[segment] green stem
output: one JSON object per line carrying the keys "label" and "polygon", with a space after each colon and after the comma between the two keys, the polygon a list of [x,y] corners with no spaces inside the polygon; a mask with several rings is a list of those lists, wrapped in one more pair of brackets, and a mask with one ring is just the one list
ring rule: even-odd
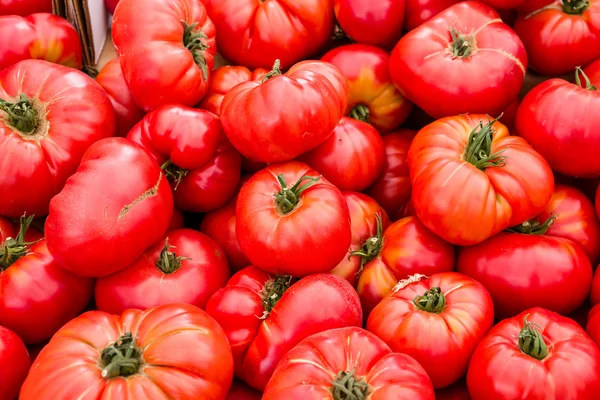
{"label": "green stem", "polygon": [[450,47],[452,54],[452,58],[465,58],[469,57],[472,53],[474,49],[474,38],[470,35],[464,35],[457,32],[454,28],[450,28],[450,33],[452,40]]}
{"label": "green stem", "polygon": [[365,106],[360,104],[353,108],[349,116],[354,119],[359,120],[363,122],[370,123],[370,113],[369,108]]}
{"label": "green stem", "polygon": [[270,313],[274,307],[281,298],[284,293],[288,290],[291,285],[292,276],[286,275],[279,275],[272,279],[271,279],[265,283],[261,292],[262,304],[264,309],[264,313],[262,318],[266,318]]}
{"label": "green stem", "polygon": [[[587,75],[584,72],[581,68],[582,67],[577,67],[576,69],[575,78],[577,85],[578,85],[583,88],[589,90],[598,90],[591,82]],[[580,74],[584,77],[585,83],[585,87],[583,86],[579,76]]]}
{"label": "green stem", "polygon": [[25,242],[25,235],[31,224],[34,218],[34,214],[28,217],[24,215],[20,219],[20,227],[19,232],[16,238],[7,238],[4,243],[0,247],[0,271],[4,271],[22,257],[28,254],[30,246],[38,242]]}
{"label": "green stem", "polygon": [[533,323],[527,321],[528,315],[524,317],[524,325],[519,334],[518,339],[518,346],[523,353],[539,360],[544,359],[548,354],[548,347],[541,334]]}
{"label": "green stem", "polygon": [[208,46],[202,41],[208,37],[202,32],[194,32],[198,25],[197,21],[191,25],[182,19],[181,21],[184,26],[183,42],[185,47],[192,53],[195,63],[199,66],[202,72],[204,79],[208,80],[208,67],[204,51],[208,49]]}
{"label": "green stem", "polygon": [[116,341],[105,348],[101,353],[102,377],[109,379],[119,377],[126,377],[137,374],[142,363],[142,351],[137,346],[131,332],[127,332]]}
{"label": "green stem", "polygon": [[168,160],[162,164],[161,169],[165,172],[166,178],[175,184],[173,191],[177,189],[181,182],[183,178],[188,174],[189,170],[183,169],[177,166],[170,161],[172,160]]}
{"label": "green stem", "polygon": [[493,125],[502,115],[497,118],[490,121],[485,125],[481,122],[479,124],[470,134],[463,158],[480,170],[484,170],[489,167],[502,167],[506,165],[505,157],[499,156],[504,150],[491,154],[492,141],[493,137]]}
{"label": "green stem", "polygon": [[357,278],[361,274],[364,267],[367,263],[377,257],[381,251],[383,244],[383,233],[382,218],[380,214],[375,214],[375,216],[377,227],[377,232],[375,236],[368,238],[359,250],[351,252],[348,258],[349,259],[354,256],[358,256],[361,257],[361,264],[359,270],[356,274]]}
{"label": "green stem", "polygon": [[542,235],[546,234],[549,229],[555,221],[556,217],[554,214],[552,214],[542,223],[534,219],[526,221],[519,225],[515,227],[506,230],[509,232],[525,234]]}
{"label": "green stem", "polygon": [[581,15],[589,8],[590,2],[589,0],[563,0],[563,11],[568,14],[573,15]]}
{"label": "green stem", "polygon": [[280,69],[280,60],[276,59],[273,66],[271,71],[264,75],[262,79],[261,78],[261,83],[263,83],[270,79],[274,77],[282,74],[282,72]]}
{"label": "green stem", "polygon": [[[290,188],[288,188],[283,174],[280,174],[277,178],[282,189],[275,195],[275,203],[281,213],[285,215],[292,211],[297,205],[300,199],[300,195],[306,190],[313,186],[320,180],[320,176],[316,177],[303,176]],[[309,181],[305,184],[301,185],[303,181]]]}
{"label": "green stem", "polygon": [[174,248],[174,246],[169,246],[168,237],[165,241],[163,249],[160,254],[159,259],[155,262],[156,267],[160,269],[164,274],[171,274],[177,271],[182,265],[182,260],[191,260],[191,258],[181,256],[177,256],[176,253],[169,250],[170,248]]}
{"label": "green stem", "polygon": [[420,296],[416,296],[413,300],[414,305],[421,310],[433,313],[440,313],[444,310],[446,302],[444,294],[442,292],[440,287],[433,287],[427,291],[424,295]]}
{"label": "green stem", "polygon": [[367,399],[370,389],[369,384],[362,378],[355,377],[354,371],[343,371],[338,373],[334,381],[331,382],[333,386],[332,389],[332,395],[334,400],[363,400]]}
{"label": "green stem", "polygon": [[30,101],[26,95],[22,93],[19,98],[19,100],[13,103],[8,102],[0,98],[0,110],[5,112],[8,117],[8,124],[24,134],[33,134],[38,126],[38,113],[33,107]]}

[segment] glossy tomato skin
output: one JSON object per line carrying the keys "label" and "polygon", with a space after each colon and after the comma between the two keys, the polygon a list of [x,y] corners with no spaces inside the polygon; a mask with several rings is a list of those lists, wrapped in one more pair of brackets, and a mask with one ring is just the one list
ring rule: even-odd
{"label": "glossy tomato skin", "polygon": [[405,99],[395,87],[391,79],[389,69],[389,55],[386,51],[374,46],[359,44],[352,44],[339,47],[330,51],[323,56],[321,60],[331,63],[340,69],[348,81],[349,91],[348,103],[345,110],[345,115],[350,115],[357,106],[364,106],[368,111],[368,122],[382,134],[388,133],[402,124],[407,119],[413,107],[411,103]]}
{"label": "glossy tomato skin", "polygon": [[406,0],[406,5],[404,25],[404,29],[407,31],[411,31],[449,7],[461,1],[459,0]]}
{"label": "glossy tomato skin", "polygon": [[277,274],[287,274],[298,277],[332,270],[345,255],[350,245],[351,233],[348,207],[340,191],[323,177],[319,178],[312,186],[301,193],[296,207],[285,215],[277,205],[274,198],[282,189],[277,177],[283,175],[286,185],[290,188],[302,178],[304,183],[310,182],[309,178],[316,178],[320,175],[302,162],[293,161],[287,163],[271,165],[255,174],[241,189],[236,207],[236,231],[240,247],[251,263],[270,273]]}
{"label": "glossy tomato skin", "polygon": [[[233,362],[229,345],[221,327],[201,309],[189,304],[174,304],[144,310],[128,310],[120,316],[112,315],[99,311],[90,311],[66,324],[53,338],[40,354],[23,386],[20,396],[23,400],[46,398],[60,399],[85,398],[95,399],[110,398],[127,400],[140,399],[157,400],[166,398],[221,400],[225,398],[231,384],[233,373]],[[102,377],[103,365],[100,355],[105,348],[115,342],[126,333],[132,333],[133,343],[141,353],[142,360],[136,373],[124,379]],[[56,370],[61,370],[61,374],[57,376],[51,373]]]}
{"label": "glossy tomato skin", "polygon": [[[125,79],[138,106],[148,112],[162,105],[174,103],[194,107],[206,93],[216,51],[215,37],[216,33],[214,25],[207,15],[206,9],[200,0],[176,0],[167,2],[150,0],[121,0],[113,18],[112,29],[112,37],[121,65]],[[193,51],[192,41],[184,38],[185,24],[190,26],[196,23],[193,34],[204,34],[200,41],[204,45]]]}
{"label": "glossy tomato skin", "polygon": [[[494,308],[491,297],[483,285],[468,277],[454,272],[445,272],[433,275],[429,278],[418,276],[400,282],[393,292],[374,309],[367,322],[367,329],[376,335],[389,345],[393,351],[404,353],[413,357],[424,367],[436,389],[447,386],[455,382],[465,374],[472,354],[478,343],[493,325],[494,315]],[[413,301],[424,295],[432,288],[439,288],[445,299],[445,304],[438,312],[432,312],[421,309]]]}
{"label": "glossy tomato skin", "polygon": [[236,375],[256,389],[263,390],[281,358],[300,341],[315,333],[348,326],[361,326],[362,318],[359,298],[351,285],[342,278],[329,274],[314,274],[295,283],[282,295],[269,313],[265,314],[261,292],[267,283],[272,277],[255,267],[248,267],[233,276],[226,287],[216,292],[207,304],[207,312],[223,326],[231,344],[236,367]]}
{"label": "glossy tomato skin", "polygon": [[[28,21],[24,18],[16,15],[0,15],[0,70],[10,66],[22,60],[31,58],[29,50],[37,38],[35,27]],[[0,12],[4,12],[1,7]]]}
{"label": "glossy tomato skin", "polygon": [[600,307],[597,303],[590,311],[587,318],[586,332],[590,337],[596,344],[596,345],[600,346]]}
{"label": "glossy tomato skin", "polygon": [[[145,309],[166,304],[183,303],[191,304],[204,309],[209,298],[219,289],[225,286],[229,277],[229,268],[224,253],[212,239],[202,233],[189,229],[179,229],[168,232],[163,239],[149,249],[130,266],[114,274],[97,279],[95,290],[95,297],[98,310],[114,314],[120,314],[130,308]],[[160,264],[161,256],[170,258],[170,265]],[[167,245],[172,255],[164,251]],[[179,267],[172,267],[173,263]]]}
{"label": "glossy tomato skin", "polygon": [[[390,72],[393,81],[403,95],[434,118],[438,118],[465,113],[485,113],[496,117],[516,99],[522,85],[527,66],[527,55],[520,39],[500,18],[496,11],[484,4],[468,0],[450,7],[403,37],[394,48],[390,60]],[[453,56],[453,47],[467,49]],[[457,38],[453,39],[450,28],[453,29]]]}
{"label": "glossy tomato skin", "polygon": [[[595,85],[600,86],[600,59],[599,59],[595,61],[586,66],[583,70],[583,71],[588,78],[594,86]],[[578,72],[578,76],[583,80],[583,77]]]}
{"label": "glossy tomato skin", "polygon": [[11,119],[3,111],[0,116],[0,147],[5,151],[0,169],[0,186],[11,195],[0,197],[0,215],[17,218],[25,213],[41,217],[47,214],[50,199],[61,190],[68,177],[74,173],[83,155],[91,144],[101,139],[115,134],[115,119],[111,104],[101,87],[85,74],[70,68],[40,60],[24,60],[0,72],[0,99],[14,103],[22,93],[26,95],[37,114],[37,127],[30,133],[11,128]]}
{"label": "glossy tomato skin", "polygon": [[261,67],[270,69],[276,59],[280,59],[282,68],[286,69],[296,62],[309,57],[315,53],[323,46],[333,33],[334,16],[332,0],[309,0],[301,2],[294,2],[287,0],[272,0],[265,2],[257,2],[253,0],[205,0],[206,7],[219,32],[217,39],[219,50],[228,61],[253,69]]}
{"label": "glossy tomato skin", "polygon": [[118,271],[133,263],[149,246],[157,242],[164,234],[170,222],[173,211],[173,199],[167,179],[149,152],[137,144],[122,138],[109,138],[98,142],[91,146],[84,156],[77,172],[71,176],[62,191],[51,200],[50,213],[46,221],[45,232],[50,252],[62,267],[81,276],[96,277],[105,276]]}
{"label": "glossy tomato skin", "polygon": [[374,400],[398,399],[435,400],[432,383],[425,371],[418,362],[411,357],[404,354],[395,353],[380,339],[371,333],[358,327],[347,327],[319,333],[305,339],[286,354],[279,364],[265,390],[263,400],[285,399],[290,400],[317,400],[334,398],[330,393],[335,389],[332,383],[339,380],[338,373],[351,373],[356,379],[364,379],[368,386],[368,398]]}
{"label": "glossy tomato skin", "polygon": [[[467,381],[470,394],[473,400],[518,398],[539,399],[591,400],[596,398],[600,385],[600,351],[580,327],[572,320],[542,308],[531,308],[512,318],[504,320],[497,324],[480,343],[474,353],[469,366]],[[523,327],[525,317],[541,335],[548,349],[548,355],[540,360],[526,354],[519,348],[518,337]]]}
{"label": "glossy tomato skin", "polygon": [[144,116],[145,112],[137,106],[124,78],[119,59],[116,58],[109,61],[100,71],[96,78],[96,82],[104,89],[110,100],[114,109],[116,118],[117,136],[125,137],[129,132]]}
{"label": "glossy tomato skin", "polygon": [[19,393],[21,386],[27,375],[31,364],[29,358],[28,351],[23,342],[16,333],[4,327],[0,326],[0,374],[2,378],[0,381],[0,400],[12,400],[16,399]]}
{"label": "glossy tomato skin", "polygon": [[78,69],[82,68],[82,44],[79,35],[73,25],[63,18],[52,14],[44,13],[34,13],[25,18],[34,26],[36,33],[36,39],[30,48],[30,58],[36,59],[40,59]]}
{"label": "glossy tomato skin", "polygon": [[252,388],[243,382],[235,378],[225,400],[262,400],[262,393]]}
{"label": "glossy tomato skin", "polygon": [[27,16],[33,13],[52,13],[52,0],[0,0],[0,15],[12,15]]}
{"label": "glossy tomato skin", "polygon": [[562,6],[569,1],[556,0],[547,5],[542,3],[538,9],[520,13],[514,26],[515,31],[521,38],[527,50],[530,62],[530,67],[537,72],[544,75],[561,75],[573,72],[577,66],[584,66],[600,57],[600,5],[598,1],[592,0],[582,13],[567,13],[568,6]]}
{"label": "glossy tomato skin", "polygon": [[[536,216],[546,208],[552,196],[554,185],[552,172],[547,162],[522,138],[509,135],[505,126],[497,121],[492,126],[491,154],[502,151],[501,156],[505,157],[505,165],[487,167],[483,171],[470,163],[465,162],[463,158],[471,131],[482,132],[478,125],[488,123],[489,117],[473,114],[440,119],[422,129],[413,140],[408,156],[412,186],[412,202],[419,219],[434,233],[452,243],[465,246],[479,243],[505,229],[519,224]],[[437,198],[441,201],[430,201]]]}

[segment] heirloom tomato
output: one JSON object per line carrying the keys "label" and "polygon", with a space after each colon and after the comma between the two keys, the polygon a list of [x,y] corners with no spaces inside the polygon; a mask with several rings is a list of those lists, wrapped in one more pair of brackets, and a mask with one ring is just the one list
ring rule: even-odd
{"label": "heirloom tomato", "polygon": [[136,124],[144,117],[145,112],[137,106],[129,89],[125,80],[118,58],[111,60],[101,69],[96,78],[96,82],[104,89],[112,104],[116,117],[117,136],[125,137],[132,128]]}
{"label": "heirloom tomato", "polygon": [[411,31],[438,14],[453,5],[460,2],[462,0],[405,0],[406,6],[404,24],[404,29],[407,31]]}
{"label": "heirloom tomato", "polygon": [[243,382],[236,379],[235,378],[225,400],[262,400],[262,393],[252,388]]}
{"label": "heirloom tomato", "polygon": [[391,80],[389,70],[389,56],[387,52],[374,46],[358,44],[352,44],[339,47],[330,51],[323,56],[322,60],[330,63],[338,67],[347,79],[349,87],[349,99],[345,110],[345,114],[373,125],[380,133],[384,134],[396,128],[406,120],[412,109],[412,104],[405,99],[396,88]]}
{"label": "heirloom tomato", "polygon": [[531,308],[512,318],[504,320],[497,324],[479,344],[472,357],[467,376],[467,383],[472,400],[507,399],[541,399],[586,400],[596,399],[600,386],[600,351],[579,325],[570,319],[542,308]]}
{"label": "heirloom tomato", "polygon": [[585,66],[600,57],[600,2],[596,0],[555,0],[548,4],[541,3],[538,9],[520,13],[514,25],[514,29],[523,41],[528,54],[530,67],[537,72],[544,75],[560,75],[572,72],[577,66]]}
{"label": "heirloom tomato", "polygon": [[496,11],[483,3],[472,1],[466,1],[450,7],[403,37],[394,48],[390,60],[390,71],[393,82],[404,96],[430,115],[436,118],[465,113],[483,113],[498,115],[517,98],[522,86],[527,67],[527,55],[521,41],[508,25],[504,24]]}
{"label": "heirloom tomato", "polygon": [[[435,399],[432,383],[422,366],[413,358],[404,354],[395,353],[380,339],[371,333],[358,327],[347,327],[318,333],[305,339],[288,352],[278,365],[264,392],[263,400],[325,400],[356,399],[385,400],[396,399],[431,400]],[[349,397],[347,393],[352,393],[354,397]]]}
{"label": "heirloom tomato", "polygon": [[586,332],[590,337],[596,344],[596,345],[600,346],[600,305],[596,304],[590,311],[587,318]]}
{"label": "heirloom tomato", "polygon": [[479,243],[505,229],[519,224],[536,216],[546,208],[552,196],[554,185],[552,172],[547,162],[522,138],[510,135],[504,125],[483,115],[470,114],[440,119],[422,129],[416,136],[411,145],[408,156],[412,186],[412,201],[419,219],[434,233],[452,243],[465,246]]}
{"label": "heirloom tomato", "polygon": [[[225,133],[235,148],[243,155],[254,161],[267,162],[279,162],[291,160],[303,153],[316,147],[329,137],[342,116],[347,100],[347,84],[341,72],[329,64],[322,65],[314,69],[300,68],[293,68],[286,74],[282,75],[277,61],[272,71],[259,80],[242,83],[230,90],[222,101],[221,116]],[[318,66],[320,62],[311,61],[309,65]]]}
{"label": "heirloom tomato", "polygon": [[62,191],[51,200],[50,213],[46,221],[45,231],[48,248],[58,263],[66,269],[81,276],[98,277],[114,273],[133,263],[147,248],[160,240],[170,223],[173,211],[173,199],[167,179],[149,152],[137,144],[122,138],[108,138],[95,143],[85,154],[76,173],[70,177]]}
{"label": "heirloom tomato", "polygon": [[22,341],[16,333],[4,327],[0,326],[0,377],[0,400],[13,400],[17,398],[22,384],[28,373],[31,364],[27,349]]}
{"label": "heirloom tomato", "polygon": [[40,60],[24,60],[0,72],[0,147],[3,153],[0,168],[0,187],[10,195],[0,196],[0,215],[17,218],[24,214],[41,216],[46,215],[51,198],[61,190],[69,176],[75,172],[83,155],[90,145],[96,141],[114,135],[115,129],[114,112],[108,98],[100,86],[82,72],[70,68]]}
{"label": "heirloom tomato", "polygon": [[61,328],[39,355],[23,385],[20,396],[20,400],[49,399],[105,399],[138,400],[186,399],[223,400],[228,392],[233,377],[233,363],[230,347],[222,328],[203,310],[188,304],[174,304],[149,309],[144,311],[131,309],[118,316],[99,311],[89,311],[74,319]]}
{"label": "heirloom tomato", "polygon": [[300,280],[292,284],[290,276],[280,275],[272,277],[265,272],[253,266],[241,270],[232,277],[225,288],[219,290],[209,300],[206,310],[224,328],[232,348],[236,369],[236,375],[256,389],[263,390],[284,354],[305,338],[313,334],[336,328],[351,326],[362,326],[362,316],[359,298],[352,286],[342,278],[329,274],[315,274]]}
{"label": "heirloom tomato", "polygon": [[168,232],[162,240],[147,250],[133,264],[114,274],[97,279],[95,290],[95,297],[97,309],[112,314],[120,314],[130,308],[145,309],[166,304],[183,303],[191,304],[204,309],[208,300],[218,289],[225,286],[229,277],[229,268],[224,254],[214,241],[202,233],[189,229],[179,229]]}
{"label": "heirloom tomato", "polygon": [[112,37],[121,65],[125,79],[138,106],[146,111],[150,111],[162,105],[173,103],[193,106],[199,102],[207,91],[210,72],[213,68],[216,51],[215,36],[215,27],[209,18],[201,0],[171,0],[167,1],[145,0],[121,0],[113,18],[112,29]]}
{"label": "heirloom tomato", "polygon": [[223,135],[219,118],[210,112],[181,105],[164,105],[149,113],[129,132],[126,138],[143,146],[152,154],[172,184],[175,204],[181,211],[204,212],[213,210],[225,204],[234,193],[238,183],[241,169],[241,158],[226,141]]}
{"label": "heirloom tomato", "polygon": [[51,13],[53,10],[52,0],[0,0],[0,15],[14,15],[27,16],[33,13]]}
{"label": "heirloom tomato", "polygon": [[276,59],[280,59],[282,68],[286,69],[296,62],[315,54],[329,39],[333,32],[334,23],[333,0],[305,0],[301,2],[286,0],[268,0],[264,1],[246,0],[204,0],[210,16],[218,29],[217,41],[220,53],[228,60],[235,64],[243,65],[249,68],[270,68]]}
{"label": "heirloom tomato", "polygon": [[493,325],[494,309],[491,297],[483,285],[468,277],[454,272],[444,272],[427,277],[416,275],[404,281],[400,281],[389,296],[383,299],[371,314],[367,322],[367,329],[376,335],[389,345],[393,351],[407,354],[415,358],[426,370],[435,388],[441,388],[456,382],[466,373],[470,358],[477,345]]}
{"label": "heirloom tomato", "polygon": [[340,190],[302,162],[293,161],[281,164],[273,164],[255,174],[241,189],[236,206],[236,231],[240,247],[252,264],[272,274],[285,274],[300,277],[316,273],[329,271],[337,265],[347,253],[351,239],[350,218],[347,204]]}

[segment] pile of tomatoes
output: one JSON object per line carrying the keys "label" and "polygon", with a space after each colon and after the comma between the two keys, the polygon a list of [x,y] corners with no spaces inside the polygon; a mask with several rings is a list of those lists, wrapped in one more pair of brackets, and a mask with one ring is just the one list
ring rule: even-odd
{"label": "pile of tomatoes", "polygon": [[600,272],[593,273],[600,260],[600,91],[600,0],[301,0],[133,0],[105,1],[113,16],[111,33],[117,56],[98,71],[82,63],[82,45],[76,28],[52,13],[51,0],[0,0],[0,400],[22,399],[393,400],[467,399],[482,400],[593,400],[600,391]]}

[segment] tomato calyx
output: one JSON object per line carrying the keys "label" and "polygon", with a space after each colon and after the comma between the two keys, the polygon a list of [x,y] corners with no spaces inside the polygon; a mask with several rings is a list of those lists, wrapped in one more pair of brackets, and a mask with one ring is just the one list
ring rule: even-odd
{"label": "tomato calyx", "polygon": [[282,74],[282,72],[280,68],[280,60],[276,59],[273,66],[271,71],[270,71],[262,77],[261,82],[262,83],[263,83],[270,79],[274,77]]}
{"label": "tomato calyx", "polygon": [[[320,176],[316,177],[304,176],[299,179],[291,188],[288,188],[284,174],[281,174],[276,177],[282,189],[275,195],[275,204],[279,211],[284,215],[295,209],[300,199],[301,194],[306,190],[313,186],[320,180]],[[303,181],[308,181],[306,184],[302,185]]]}
{"label": "tomato calyx", "polygon": [[160,270],[165,274],[171,274],[177,271],[182,265],[182,260],[191,260],[191,258],[179,256],[174,252],[169,250],[176,246],[170,246],[167,238],[164,245],[163,250],[161,251],[159,259],[155,263],[156,267]]}
{"label": "tomato calyx", "polygon": [[25,135],[32,135],[36,130],[39,121],[37,112],[26,95],[21,92],[19,100],[11,103],[0,98],[0,109],[6,113],[8,117],[7,121],[9,125]]}
{"label": "tomato calyx", "polygon": [[361,274],[365,264],[366,264],[378,256],[383,246],[383,230],[382,217],[378,212],[375,216],[377,227],[377,231],[376,235],[371,237],[366,240],[359,250],[354,251],[350,252],[348,259],[354,256],[358,256],[361,257],[361,264],[359,269],[356,274],[357,278]]}
{"label": "tomato calyx", "polygon": [[509,232],[525,234],[539,235],[545,235],[551,226],[552,226],[556,219],[556,215],[552,214],[543,223],[536,220],[537,219],[528,220],[517,226],[506,230]]}
{"label": "tomato calyx", "polygon": [[[577,67],[576,70],[575,76],[576,84],[581,87],[588,90],[598,90],[591,82],[587,75],[584,72],[581,67]],[[583,86],[580,78],[580,74],[582,75],[585,81],[585,87]]]}
{"label": "tomato calyx", "polygon": [[505,150],[503,149],[495,153],[491,153],[493,134],[493,125],[502,115],[497,118],[490,121],[485,125],[480,121],[478,126],[471,131],[463,157],[465,161],[466,161],[482,171],[489,167],[502,167],[506,165],[506,158],[499,155]]}
{"label": "tomato calyx", "polygon": [[208,68],[206,59],[203,53],[209,47],[202,41],[208,37],[202,32],[194,32],[198,25],[198,22],[195,22],[190,25],[186,21],[182,20],[181,21],[184,27],[183,41],[184,45],[192,54],[195,62],[201,70],[203,75],[204,80],[208,80]]}
{"label": "tomato calyx", "polygon": [[450,28],[450,33],[452,41],[449,49],[452,55],[452,59],[459,58],[466,58],[470,57],[475,49],[475,38],[471,35],[465,35],[458,32],[453,28]]}
{"label": "tomato calyx", "polygon": [[167,160],[166,162],[161,165],[161,169],[165,172],[167,179],[175,184],[173,190],[177,190],[177,189],[183,178],[188,174],[189,170],[183,169],[174,164],[173,164],[171,160]]}
{"label": "tomato calyx", "polygon": [[442,292],[440,287],[434,287],[427,291],[424,295],[420,296],[416,296],[413,300],[414,305],[419,309],[423,311],[440,314],[444,309],[446,304],[446,300],[444,295]]}
{"label": "tomato calyx", "polygon": [[331,382],[333,386],[332,389],[332,395],[334,400],[363,400],[367,398],[370,388],[368,384],[363,378],[359,378],[355,376],[354,371],[340,371],[337,375],[334,381]]}
{"label": "tomato calyx", "polygon": [[100,363],[102,367],[102,377],[108,379],[119,377],[127,377],[138,373],[140,367],[143,363],[142,358],[142,350],[138,348],[133,337],[131,332],[127,332],[105,348],[103,350],[100,357]]}
{"label": "tomato calyx", "polygon": [[371,124],[370,123],[370,112],[367,106],[360,104],[353,108],[349,116],[354,119],[364,122]]}
{"label": "tomato calyx", "polygon": [[7,238],[0,246],[0,272],[5,270],[15,263],[19,259],[29,253],[29,247],[39,241],[33,242],[25,242],[25,233],[29,228],[34,218],[34,214],[28,217],[24,215],[20,219],[20,228],[16,238]]}
{"label": "tomato calyx", "polygon": [[529,314],[524,317],[524,325],[519,334],[518,339],[518,346],[523,353],[538,360],[544,359],[548,354],[548,347],[543,338],[540,332],[532,322],[526,321]]}
{"label": "tomato calyx", "polygon": [[590,0],[563,0],[562,3],[563,11],[568,14],[573,15],[579,15],[584,13],[588,8],[590,4]]}
{"label": "tomato calyx", "polygon": [[260,293],[264,310],[263,314],[261,318],[263,319],[267,318],[274,307],[286,291],[290,288],[292,277],[288,275],[279,275],[274,278],[267,281],[263,287]]}

